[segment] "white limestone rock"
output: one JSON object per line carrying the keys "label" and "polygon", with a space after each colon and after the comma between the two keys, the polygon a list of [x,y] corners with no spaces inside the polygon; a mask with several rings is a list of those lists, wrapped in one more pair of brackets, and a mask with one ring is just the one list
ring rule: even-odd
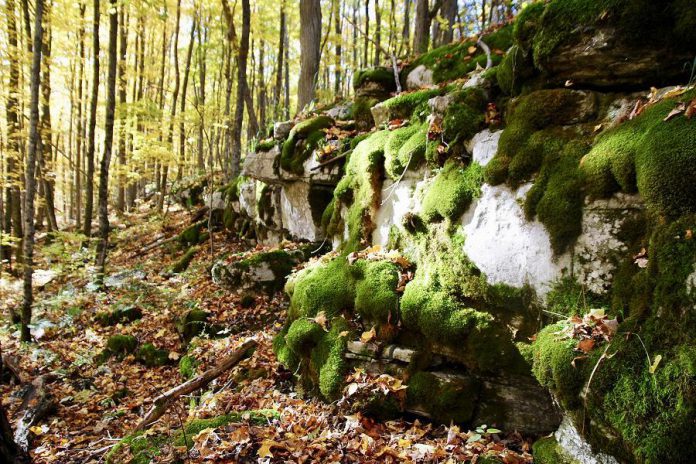
{"label": "white limestone rock", "polygon": [[281,191],[280,200],[281,221],[283,226],[294,239],[312,241],[318,241],[323,239],[321,228],[316,225],[313,218],[312,209],[309,201],[310,189],[310,184],[299,181],[284,185]]}
{"label": "white limestone rock", "polygon": [[594,453],[589,443],[584,440],[571,420],[565,416],[554,435],[559,445],[565,454],[581,464],[619,464],[615,458],[609,455],[602,453]]}
{"label": "white limestone rock", "polygon": [[375,224],[375,228],[372,235],[372,244],[384,247],[388,244],[389,234],[392,226],[402,227],[403,220],[406,214],[415,210],[417,204],[416,195],[416,188],[419,182],[423,180],[426,175],[426,169],[422,169],[415,171],[408,171],[397,185],[390,178],[384,182],[381,193],[380,206],[374,219]]}
{"label": "white limestone rock", "polygon": [[410,72],[409,73],[406,79],[406,86],[407,90],[412,90],[421,88],[427,86],[433,85],[433,72],[424,65],[419,65]]}
{"label": "white limestone rock", "polygon": [[551,246],[549,234],[541,223],[527,221],[520,205],[531,186],[527,183],[514,192],[508,186],[497,186],[483,185],[481,196],[470,208],[471,212],[465,214],[462,224],[466,239],[463,249],[472,261],[486,276],[490,283],[501,283],[516,287],[521,287],[528,284],[534,289],[539,297],[543,298],[549,291],[552,283],[561,277],[570,265],[570,256],[555,257]]}
{"label": "white limestone rock", "polygon": [[241,212],[250,218],[256,218],[256,181],[253,179],[247,179],[239,184],[239,200]]}
{"label": "white limestone rock", "polygon": [[280,154],[280,145],[275,145],[271,150],[257,153],[248,153],[244,160],[242,168],[242,175],[264,181],[268,183],[279,181],[278,169],[278,165]]}
{"label": "white limestone rock", "polygon": [[493,158],[497,151],[500,137],[502,133],[502,130],[492,132],[488,129],[486,129],[478,133],[466,144],[467,151],[472,154],[474,163],[475,161],[482,166],[486,166]]}

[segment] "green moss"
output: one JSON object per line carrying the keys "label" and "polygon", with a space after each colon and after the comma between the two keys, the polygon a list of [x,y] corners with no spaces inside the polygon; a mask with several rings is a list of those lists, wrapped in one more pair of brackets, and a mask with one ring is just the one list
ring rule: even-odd
{"label": "green moss", "polygon": [[399,316],[399,299],[396,291],[399,281],[400,274],[398,266],[389,261],[365,261],[361,260],[356,263],[361,269],[361,278],[356,281],[354,306],[357,313],[361,315],[364,319],[380,327],[388,323],[396,324]]}
{"label": "green moss", "polygon": [[195,419],[188,422],[184,425],[184,431],[180,430],[173,434],[156,434],[140,432],[124,437],[105,457],[107,464],[115,464],[127,461],[133,464],[149,464],[154,459],[161,455],[166,446],[186,446],[187,450],[193,446],[193,438],[200,432],[206,429],[216,429],[232,423],[247,422],[253,425],[266,425],[271,420],[279,418],[279,414],[273,410],[254,410],[242,412],[233,413],[206,419]]}
{"label": "green moss", "polygon": [[278,249],[265,252],[255,253],[250,257],[236,262],[234,266],[239,269],[247,271],[260,266],[265,265],[271,270],[278,281],[279,288],[282,288],[283,282],[286,276],[290,274],[293,268],[303,260],[304,253],[301,249],[290,252],[283,249]]}
{"label": "green moss", "polygon": [[476,402],[478,386],[469,381],[444,381],[429,372],[418,372],[409,379],[407,394],[407,403],[416,407],[422,407],[430,413],[435,421],[448,424],[452,422],[459,423],[465,423],[472,418]]}
{"label": "green moss", "polygon": [[195,257],[199,250],[199,246],[192,246],[174,263],[172,265],[170,269],[172,273],[180,273],[186,270],[189,266],[192,261]]}
{"label": "green moss", "polygon": [[348,214],[344,219],[348,224],[349,237],[341,246],[343,251],[355,251],[362,248],[362,241],[370,237],[374,227],[373,218],[379,205],[384,157],[384,149],[389,133],[388,131],[378,131],[358,144],[348,160],[346,168],[346,174],[337,185],[334,191],[335,204],[332,218],[329,222],[329,227],[338,231],[338,225],[341,221],[341,208],[337,207],[340,204],[348,207]]}
{"label": "green moss", "polygon": [[[324,139],[325,137],[323,130],[334,125],[333,119],[327,116],[318,116],[298,123],[291,130],[287,140],[283,144],[280,161],[281,168],[287,171],[298,175],[302,174],[304,169],[303,164]],[[303,141],[301,149],[297,149],[298,142]]]}
{"label": "green moss", "polygon": [[388,93],[396,90],[396,85],[392,69],[381,67],[376,67],[357,71],[353,76],[353,82],[352,80],[353,89],[357,91],[362,87],[368,83],[374,83],[378,85]]}
{"label": "green moss", "polygon": [[323,335],[323,330],[321,326],[312,320],[304,318],[300,318],[292,322],[285,337],[285,341],[289,349],[293,351],[298,357],[307,356],[316,345]]}
{"label": "green moss", "polygon": [[533,444],[532,451],[535,463],[542,464],[577,464],[577,461],[567,456],[557,442],[555,438],[551,437],[545,437],[538,440]]}
{"label": "green moss", "polygon": [[682,115],[667,121],[663,120],[680,101],[689,101],[696,96],[693,90],[679,97],[665,100],[648,108],[639,116],[601,134],[592,149],[583,160],[581,168],[587,179],[588,190],[593,196],[606,197],[618,191],[629,193],[640,192],[650,210],[656,214],[674,217],[696,211],[696,185],[690,181],[696,174],[696,135],[692,122]]}
{"label": "green moss", "polygon": [[270,139],[263,140],[256,143],[255,150],[256,153],[265,152],[272,150],[274,147],[278,145],[278,142],[273,138],[268,138]]}
{"label": "green moss", "polygon": [[484,115],[486,107],[486,99],[482,90],[477,88],[471,88],[450,93],[451,103],[447,108],[444,115],[442,126],[444,140],[451,146],[467,141],[483,128],[485,119]]}
{"label": "green moss", "polygon": [[194,356],[186,355],[180,359],[179,364],[179,371],[182,377],[187,380],[195,376],[197,368],[199,363]]}
{"label": "green moss", "polygon": [[301,276],[296,277],[291,299],[291,305],[289,311],[289,318],[293,320],[300,317],[314,317],[323,310],[327,317],[331,318],[338,315],[343,309],[352,307],[355,296],[354,283],[355,279],[354,273],[358,272],[357,268],[349,265],[345,257],[339,257],[326,264],[317,265],[304,271]]}
{"label": "green moss", "polygon": [[142,310],[136,306],[126,306],[128,307],[119,308],[112,311],[103,311],[96,314],[95,318],[102,326],[108,326],[118,324],[126,324],[141,319],[143,315]]}
{"label": "green moss", "polygon": [[529,77],[533,71],[533,69],[528,62],[525,53],[519,46],[515,45],[508,51],[500,64],[497,68],[496,77],[498,85],[505,94],[514,96],[520,93],[523,79]]}
{"label": "green moss", "polygon": [[483,180],[483,168],[475,162],[464,169],[457,161],[453,159],[448,161],[435,178],[433,183],[427,191],[422,204],[422,216],[427,221],[434,221],[442,219],[456,220],[464,213],[474,199],[478,197]]}
{"label": "green moss", "polygon": [[196,336],[208,331],[209,332],[213,331],[213,327],[209,323],[210,314],[208,312],[198,309],[193,309],[185,313],[187,314],[177,322],[177,329],[185,341],[189,341]]}
{"label": "green moss", "polygon": [[110,337],[107,341],[107,349],[113,354],[120,355],[124,355],[132,353],[135,351],[138,345],[138,340],[134,336],[117,334]]}
{"label": "green moss", "polygon": [[[405,76],[419,65],[424,65],[433,72],[433,79],[435,83],[446,82],[464,77],[479,66],[485,68],[487,60],[485,53],[479,48],[474,40],[470,40],[462,42],[453,43],[434,49],[418,57],[406,67],[401,76]],[[506,51],[512,44],[512,26],[506,26],[482,38],[491,48]],[[499,64],[501,58],[498,54],[492,54],[493,65]],[[468,53],[471,47],[476,48],[473,54]]]}
{"label": "green moss", "polygon": [[564,277],[555,282],[547,297],[546,305],[549,311],[565,316],[570,316],[577,315],[581,316],[587,313],[592,309],[603,307],[603,302],[594,295],[589,292],[572,277]]}
{"label": "green moss", "polygon": [[[365,97],[356,97],[352,109],[352,116],[356,123],[356,128],[363,131],[370,130],[375,124],[374,119],[372,115],[371,108],[377,104],[379,100],[375,98]],[[351,141],[351,148],[356,148],[354,146],[370,134],[363,134],[355,137],[354,141]]]}
{"label": "green moss", "polygon": [[668,45],[672,48],[688,51],[696,42],[696,6],[693,2],[683,1],[654,2],[650,0],[555,0],[545,4],[545,8],[538,6],[526,8],[518,19],[514,34],[520,43],[529,45],[533,51],[535,63],[541,68],[559,46],[572,42],[576,36],[589,28],[607,24],[613,26],[616,32],[615,40],[639,47],[643,45],[652,47]]}
{"label": "green moss", "polygon": [[496,156],[487,164],[484,173],[484,178],[485,182],[491,185],[499,185],[504,183],[507,179],[509,175],[509,166],[512,159],[506,156]]}
{"label": "green moss", "polygon": [[584,379],[581,371],[573,365],[573,360],[577,355],[574,351],[577,341],[563,336],[562,331],[567,328],[566,323],[559,323],[545,327],[537,336],[536,340],[533,344],[533,373],[540,383],[553,391],[563,407],[567,409],[574,409],[580,406],[579,394],[584,384]]}
{"label": "green moss", "polygon": [[418,167],[424,159],[427,137],[428,125],[424,123],[403,127],[390,132],[384,149],[385,163],[385,169],[386,173],[391,179],[396,180],[400,178],[406,169],[414,169]]}
{"label": "green moss", "polygon": [[427,102],[432,98],[443,94],[447,89],[434,88],[436,89],[426,89],[409,92],[404,92],[381,103],[388,111],[390,119],[414,119],[419,121],[423,119],[424,113],[428,115],[427,106]]}
{"label": "green moss", "polygon": [[204,220],[189,226],[180,233],[178,237],[178,241],[182,247],[190,247],[201,243],[204,239],[205,234],[202,232],[203,228],[207,226],[207,220]]}
{"label": "green moss", "polygon": [[169,351],[158,349],[151,343],[146,343],[137,350],[136,357],[138,360],[147,366],[152,367],[165,365],[169,363]]}

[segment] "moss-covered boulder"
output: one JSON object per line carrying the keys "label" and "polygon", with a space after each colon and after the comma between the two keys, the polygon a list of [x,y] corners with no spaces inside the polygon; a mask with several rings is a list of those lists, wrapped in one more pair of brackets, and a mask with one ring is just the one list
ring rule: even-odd
{"label": "moss-covered boulder", "polygon": [[151,343],[145,343],[137,349],[135,355],[137,360],[150,367],[162,366],[170,363],[171,361],[169,357],[169,351],[156,348],[156,346]]}
{"label": "moss-covered boulder", "polygon": [[312,245],[297,249],[280,249],[257,253],[247,258],[236,261],[226,266],[217,266],[213,268],[214,278],[232,290],[261,290],[272,293],[280,290],[284,287],[286,278],[291,272],[293,268],[308,259]]}
{"label": "moss-covered boulder", "polygon": [[688,82],[691,70],[683,64],[694,60],[693,51],[696,47],[696,5],[688,0],[671,0],[659,2],[648,0],[554,0],[543,4],[532,5],[522,11],[515,24],[515,37],[518,44],[530,52],[537,68],[542,71],[546,80],[558,85],[570,80],[577,85],[599,87],[637,86],[646,87]]}
{"label": "moss-covered boulder", "polygon": [[352,84],[357,98],[370,98],[378,100],[383,100],[396,90],[396,83],[394,73],[391,68],[381,67],[376,67],[356,71],[354,75]]}
{"label": "moss-covered boulder", "polygon": [[325,141],[325,134],[324,130],[333,125],[334,121],[331,117],[322,115],[299,122],[292,128],[287,139],[283,144],[280,160],[280,167],[284,170],[297,175],[301,175],[304,171],[304,164],[318,147]]}
{"label": "moss-covered boulder", "polygon": [[176,322],[176,328],[183,340],[187,343],[195,337],[204,334],[215,336],[223,329],[217,325],[210,322],[211,315],[209,312],[198,309],[191,309],[182,317]]}
{"label": "moss-covered boulder", "polygon": [[142,310],[136,306],[125,306],[127,307],[118,308],[112,311],[103,311],[96,314],[94,319],[104,326],[108,326],[118,324],[125,324],[133,322],[142,318],[143,314]]}
{"label": "moss-covered boulder", "polygon": [[139,343],[138,339],[136,337],[129,335],[116,334],[108,338],[106,347],[97,357],[98,362],[106,362],[109,358],[114,357],[121,360],[127,356],[135,353],[138,347]]}

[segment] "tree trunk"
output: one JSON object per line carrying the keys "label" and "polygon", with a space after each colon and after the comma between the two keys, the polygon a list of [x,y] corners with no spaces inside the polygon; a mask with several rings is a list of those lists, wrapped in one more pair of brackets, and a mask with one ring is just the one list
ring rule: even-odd
{"label": "tree trunk", "polygon": [[369,14],[369,0],[365,0],[364,6],[365,20],[365,34],[363,40],[364,40],[363,57],[362,67],[365,68],[368,66],[369,60],[369,31],[370,27]]}
{"label": "tree trunk", "polygon": [[[274,115],[277,119],[281,114],[280,107],[281,109],[281,94],[283,77],[283,73],[285,50],[285,37],[287,33],[286,28],[286,19],[285,0],[282,0],[280,8],[280,25],[277,60],[278,60],[278,66],[276,70],[276,79],[274,93],[274,106],[275,108]],[[287,100],[284,105],[288,105]]]}
{"label": "tree trunk", "polygon": [[335,0],[335,6],[336,10],[334,24],[335,22],[335,32],[336,36],[335,43],[335,59],[334,82],[334,94],[340,98],[342,95],[342,53],[342,38],[341,34],[342,30],[341,4],[341,0]]}
{"label": "tree trunk", "polygon": [[26,161],[25,178],[24,239],[24,265],[23,302],[21,320],[21,340],[27,342],[32,341],[29,326],[31,320],[33,299],[32,284],[33,270],[34,226],[34,203],[36,192],[36,179],[35,175],[37,152],[40,148],[39,119],[39,107],[40,79],[43,33],[42,23],[43,19],[44,0],[36,0],[35,9],[35,33],[33,41],[34,45],[30,78],[31,95],[30,100],[29,145]]}
{"label": "tree trunk", "polygon": [[55,212],[54,195],[55,184],[52,178],[53,165],[52,161],[53,155],[52,128],[50,109],[51,79],[51,14],[51,1],[44,8],[44,20],[42,26],[44,28],[42,44],[42,65],[43,63],[41,90],[42,94],[40,128],[42,140],[39,155],[39,176],[41,182],[44,202],[42,208],[46,216],[49,232],[58,229]]}
{"label": "tree trunk", "polygon": [[99,215],[99,240],[96,251],[97,285],[101,287],[103,283],[108,242],[109,227],[108,210],[108,199],[109,189],[108,185],[110,164],[112,153],[116,99],[116,88],[118,53],[118,16],[115,12],[117,7],[116,0],[110,0],[109,7],[113,12],[109,16],[108,72],[107,77],[107,90],[104,147],[104,152],[100,166],[100,177],[98,197]]}
{"label": "tree trunk", "polygon": [[[177,0],[176,15],[176,19],[173,48],[175,80],[175,85],[172,97],[170,120],[167,141],[167,146],[171,148],[171,153],[174,153],[173,141],[174,127],[177,110],[177,104],[180,87],[180,75],[178,55],[178,50],[181,12],[181,0]],[[158,200],[158,211],[162,211],[167,190],[167,181],[169,166],[169,162],[165,159],[163,162],[161,186],[160,196]]]}
{"label": "tree trunk", "polygon": [[119,127],[118,157],[119,163],[119,170],[117,190],[117,196],[116,209],[121,214],[125,209],[125,173],[127,160],[126,145],[126,133],[127,113],[126,108],[127,98],[127,79],[126,75],[127,61],[128,31],[127,25],[126,6],[122,4],[120,10],[120,20],[121,24],[120,41],[120,61],[118,70],[119,92],[119,107],[118,111]]}
{"label": "tree trunk", "polygon": [[315,97],[316,83],[319,67],[321,39],[321,4],[320,0],[300,0],[300,28],[301,66],[298,87],[298,100],[297,113],[301,112],[305,107],[313,101]]}
{"label": "tree trunk", "polygon": [[411,0],[404,0],[404,23],[402,33],[402,46],[404,47],[406,54],[410,54],[410,10]]}
{"label": "tree trunk", "polygon": [[[6,201],[5,206],[5,230],[10,230],[10,224],[13,237],[18,240],[15,250],[16,261],[21,262],[23,232],[21,210],[21,200],[20,187],[21,183],[20,128],[20,108],[19,101],[20,89],[19,84],[20,66],[18,42],[18,32],[16,23],[15,6],[14,0],[6,0],[6,12],[8,43],[7,55],[9,71],[8,94],[6,102],[7,138],[7,176],[8,184],[5,190]],[[13,314],[13,322],[19,322]]]}
{"label": "tree trunk", "polygon": [[261,137],[265,137],[266,127],[266,103],[267,97],[266,93],[265,72],[265,65],[264,60],[265,56],[265,45],[263,41],[260,41],[259,48],[259,58],[257,78],[257,104],[259,111],[259,128]]}
{"label": "tree trunk", "polygon": [[200,84],[199,94],[197,99],[199,116],[197,162],[198,171],[202,173],[205,171],[204,153],[204,126],[205,120],[204,116],[205,104],[206,65],[206,54],[203,45],[207,36],[207,29],[205,29],[202,21],[199,25],[198,45],[199,71],[199,86]]}
{"label": "tree trunk", "polygon": [[187,50],[183,82],[181,91],[182,93],[182,97],[180,103],[179,137],[179,157],[177,175],[177,180],[181,180],[185,163],[185,147],[186,143],[184,115],[186,106],[187,91],[195,36],[195,30],[196,22],[192,21],[191,27],[190,38]]}
{"label": "tree trunk", "polygon": [[419,54],[427,52],[429,44],[430,24],[430,16],[428,0],[416,0],[416,11],[414,31],[414,52]]}
{"label": "tree trunk", "polygon": [[444,26],[440,25],[438,27],[438,33],[435,39],[437,46],[441,46],[449,43],[453,41],[453,34],[455,21],[457,13],[457,0],[443,0],[441,8],[441,16],[448,24]]}
{"label": "tree trunk", "polygon": [[373,66],[379,66],[380,62],[381,38],[381,13],[378,0],[374,0],[375,22],[375,36],[374,59]]}
{"label": "tree trunk", "polygon": [[92,84],[90,106],[90,116],[88,128],[88,142],[86,155],[87,169],[85,183],[85,204],[84,225],[83,232],[85,236],[91,237],[92,220],[93,210],[94,164],[97,108],[98,100],[99,78],[99,52],[100,48],[99,35],[100,9],[100,0],[93,0],[93,69]]}
{"label": "tree trunk", "polygon": [[1,403],[0,405],[0,462],[11,464],[21,464],[30,463],[31,461],[27,453],[26,453],[18,447],[13,438],[13,432]]}
{"label": "tree trunk", "polygon": [[82,150],[84,138],[83,133],[84,128],[83,113],[84,64],[85,58],[85,51],[84,40],[85,30],[84,23],[86,7],[86,3],[80,2],[79,8],[80,14],[80,20],[78,32],[79,51],[78,74],[77,122],[76,152],[75,161],[74,179],[75,189],[75,226],[78,231],[81,227],[82,209],[82,180],[81,176],[82,164]]}

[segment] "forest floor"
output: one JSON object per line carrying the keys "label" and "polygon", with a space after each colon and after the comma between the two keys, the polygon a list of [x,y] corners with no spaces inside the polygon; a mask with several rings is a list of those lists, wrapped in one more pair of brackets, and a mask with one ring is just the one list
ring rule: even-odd
{"label": "forest floor", "polygon": [[[280,330],[287,308],[287,299],[280,293],[272,297],[258,294],[251,308],[242,308],[240,295],[218,287],[211,279],[209,269],[217,259],[235,260],[256,249],[220,232],[214,235],[213,250],[207,244],[184,273],[172,276],[163,271],[182,253],[164,245],[138,257],[144,246],[160,235],[173,236],[189,223],[188,212],[169,212],[164,222],[145,210],[115,220],[105,293],[92,289],[91,252],[80,248],[80,236],[63,232],[50,244],[40,240],[36,269],[57,271],[55,278],[37,291],[34,315],[34,344],[19,344],[17,326],[2,324],[0,336],[4,356],[18,366],[25,385],[44,373],[58,373],[58,379],[47,385],[57,407],[33,429],[32,454],[36,463],[102,463],[110,449],[136,425],[160,393],[184,382],[177,360],[187,352],[199,361],[198,373],[210,367],[252,336],[259,342],[254,354],[212,382],[204,392],[181,398],[145,435],[173,436],[185,422],[239,412],[239,419],[221,427],[206,427],[189,437],[193,446],[175,446],[172,439],[161,441],[152,454],[152,462],[482,462],[531,463],[530,442],[516,433],[486,433],[460,430],[455,426],[438,426],[416,420],[375,421],[354,411],[353,400],[359,391],[403,391],[399,381],[387,376],[373,377],[360,372],[352,373],[351,386],[343,400],[330,404],[303,397],[293,389],[292,374],[278,364],[271,347],[273,336]],[[141,344],[149,342],[169,352],[170,365],[150,368],[136,361],[132,355],[98,364],[97,358],[109,336],[116,334],[135,335]],[[185,348],[175,325],[178,319],[193,307],[212,312],[215,322],[228,329],[223,338],[198,337]],[[94,321],[97,312],[135,305],[143,311],[143,318],[126,325],[103,326]],[[0,396],[13,424],[20,412],[22,386],[1,384]],[[0,307],[20,307],[19,281],[5,278],[0,281]],[[251,420],[250,410],[274,410],[265,421]],[[130,462],[127,452],[119,457],[119,462]]]}

